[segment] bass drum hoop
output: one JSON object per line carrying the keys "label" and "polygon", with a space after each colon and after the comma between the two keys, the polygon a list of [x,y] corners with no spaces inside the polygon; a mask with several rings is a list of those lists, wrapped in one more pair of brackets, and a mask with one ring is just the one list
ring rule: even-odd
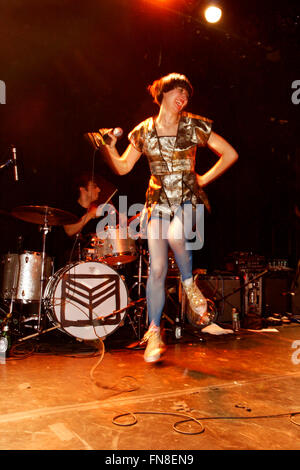
{"label": "bass drum hoop", "polygon": [[[61,268],[49,279],[44,291],[44,305],[49,321],[57,325],[59,330],[80,340],[95,341],[93,340],[103,339],[115,332],[119,327],[123,325],[124,319],[127,313],[127,309],[124,308],[128,305],[128,289],[122,278],[112,267],[97,261],[77,261],[69,264]],[[109,331],[104,331],[102,326],[95,326],[89,325],[90,330],[94,332],[94,337],[87,337],[87,335],[74,334],[68,327],[61,326],[60,320],[55,310],[55,308],[65,301],[65,299],[59,297],[59,303],[55,305],[55,295],[60,283],[67,272],[78,266],[88,264],[94,264],[105,268],[104,270],[110,270],[112,274],[116,275],[120,283],[120,291],[122,287],[123,300],[126,300],[125,305],[121,305],[119,309],[125,309],[120,314],[120,321]],[[101,312],[96,314],[95,318],[101,316]],[[80,330],[84,330],[87,326],[82,326]],[[98,332],[98,328],[103,329],[99,331],[99,335]],[[81,331],[76,332],[81,334]],[[96,328],[97,332],[95,332]]]}

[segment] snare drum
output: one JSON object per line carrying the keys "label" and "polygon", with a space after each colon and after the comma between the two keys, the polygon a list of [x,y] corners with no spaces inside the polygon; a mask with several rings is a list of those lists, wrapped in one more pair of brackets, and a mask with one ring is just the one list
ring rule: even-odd
{"label": "snare drum", "polygon": [[121,265],[132,262],[137,259],[136,241],[129,237],[127,229],[126,227],[126,238],[119,227],[108,227],[104,232],[98,233],[98,237],[94,237],[92,243],[99,259],[108,264],[113,266],[116,265]]}
{"label": "snare drum", "polygon": [[46,309],[51,320],[59,324],[61,330],[74,337],[85,340],[94,340],[108,336],[120,326],[126,313],[126,307],[128,303],[128,294],[126,285],[117,272],[108,265],[97,262],[76,262],[62,268],[50,278],[44,292],[44,300]]}

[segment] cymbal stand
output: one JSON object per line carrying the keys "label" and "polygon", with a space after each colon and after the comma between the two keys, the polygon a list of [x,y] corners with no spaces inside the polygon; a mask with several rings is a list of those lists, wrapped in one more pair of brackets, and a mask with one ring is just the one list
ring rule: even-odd
{"label": "cymbal stand", "polygon": [[38,320],[38,331],[40,331],[41,327],[42,305],[43,294],[44,286],[44,280],[45,282],[44,276],[45,270],[46,250],[45,252],[46,246],[46,237],[50,230],[51,232],[51,228],[48,224],[47,213],[47,209],[44,218],[44,225],[40,227],[40,231],[44,232],[43,233],[42,252],[41,277],[40,278],[40,297],[39,301]]}
{"label": "cymbal stand", "polygon": [[[138,296],[138,300],[142,299],[141,298],[141,289],[143,286],[145,290],[146,289],[145,285],[142,281],[142,271],[143,251],[141,239],[138,239],[138,243],[139,247],[138,252],[139,252],[138,263],[138,279],[132,286],[130,290],[130,293],[136,286],[137,288]],[[141,330],[141,322],[143,314],[145,307],[144,305],[139,306],[141,307],[136,307],[135,311],[135,315],[137,319],[137,323],[138,331],[137,336],[139,341],[140,341],[142,337]],[[148,322],[148,318],[146,318],[146,325]]]}

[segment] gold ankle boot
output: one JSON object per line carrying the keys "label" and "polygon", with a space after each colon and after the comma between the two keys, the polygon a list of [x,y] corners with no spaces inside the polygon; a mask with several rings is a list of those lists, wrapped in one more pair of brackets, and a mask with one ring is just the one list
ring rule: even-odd
{"label": "gold ankle boot", "polygon": [[141,342],[142,343],[148,342],[144,354],[144,358],[145,362],[155,362],[159,360],[162,354],[165,350],[165,346],[161,338],[160,331],[160,327],[150,326],[149,330],[145,334]]}
{"label": "gold ankle boot", "polygon": [[200,326],[204,326],[210,323],[210,318],[207,311],[207,301],[200,290],[192,279],[189,279],[182,282],[184,290],[186,294],[189,304],[190,308],[192,311],[192,323]]}

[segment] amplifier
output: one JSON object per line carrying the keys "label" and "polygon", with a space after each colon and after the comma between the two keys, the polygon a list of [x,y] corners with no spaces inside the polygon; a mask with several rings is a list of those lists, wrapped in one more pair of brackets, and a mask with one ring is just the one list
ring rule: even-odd
{"label": "amplifier", "polygon": [[242,306],[242,301],[241,280],[239,276],[229,275],[200,275],[196,276],[196,282],[199,288],[207,298],[214,302],[218,314],[215,322],[232,322],[232,308],[236,308],[241,314]]}
{"label": "amplifier", "polygon": [[294,300],[289,293],[291,286],[293,278],[293,272],[272,272],[265,276],[263,284],[265,314],[269,314],[278,313],[283,314],[291,310],[291,300]]}

